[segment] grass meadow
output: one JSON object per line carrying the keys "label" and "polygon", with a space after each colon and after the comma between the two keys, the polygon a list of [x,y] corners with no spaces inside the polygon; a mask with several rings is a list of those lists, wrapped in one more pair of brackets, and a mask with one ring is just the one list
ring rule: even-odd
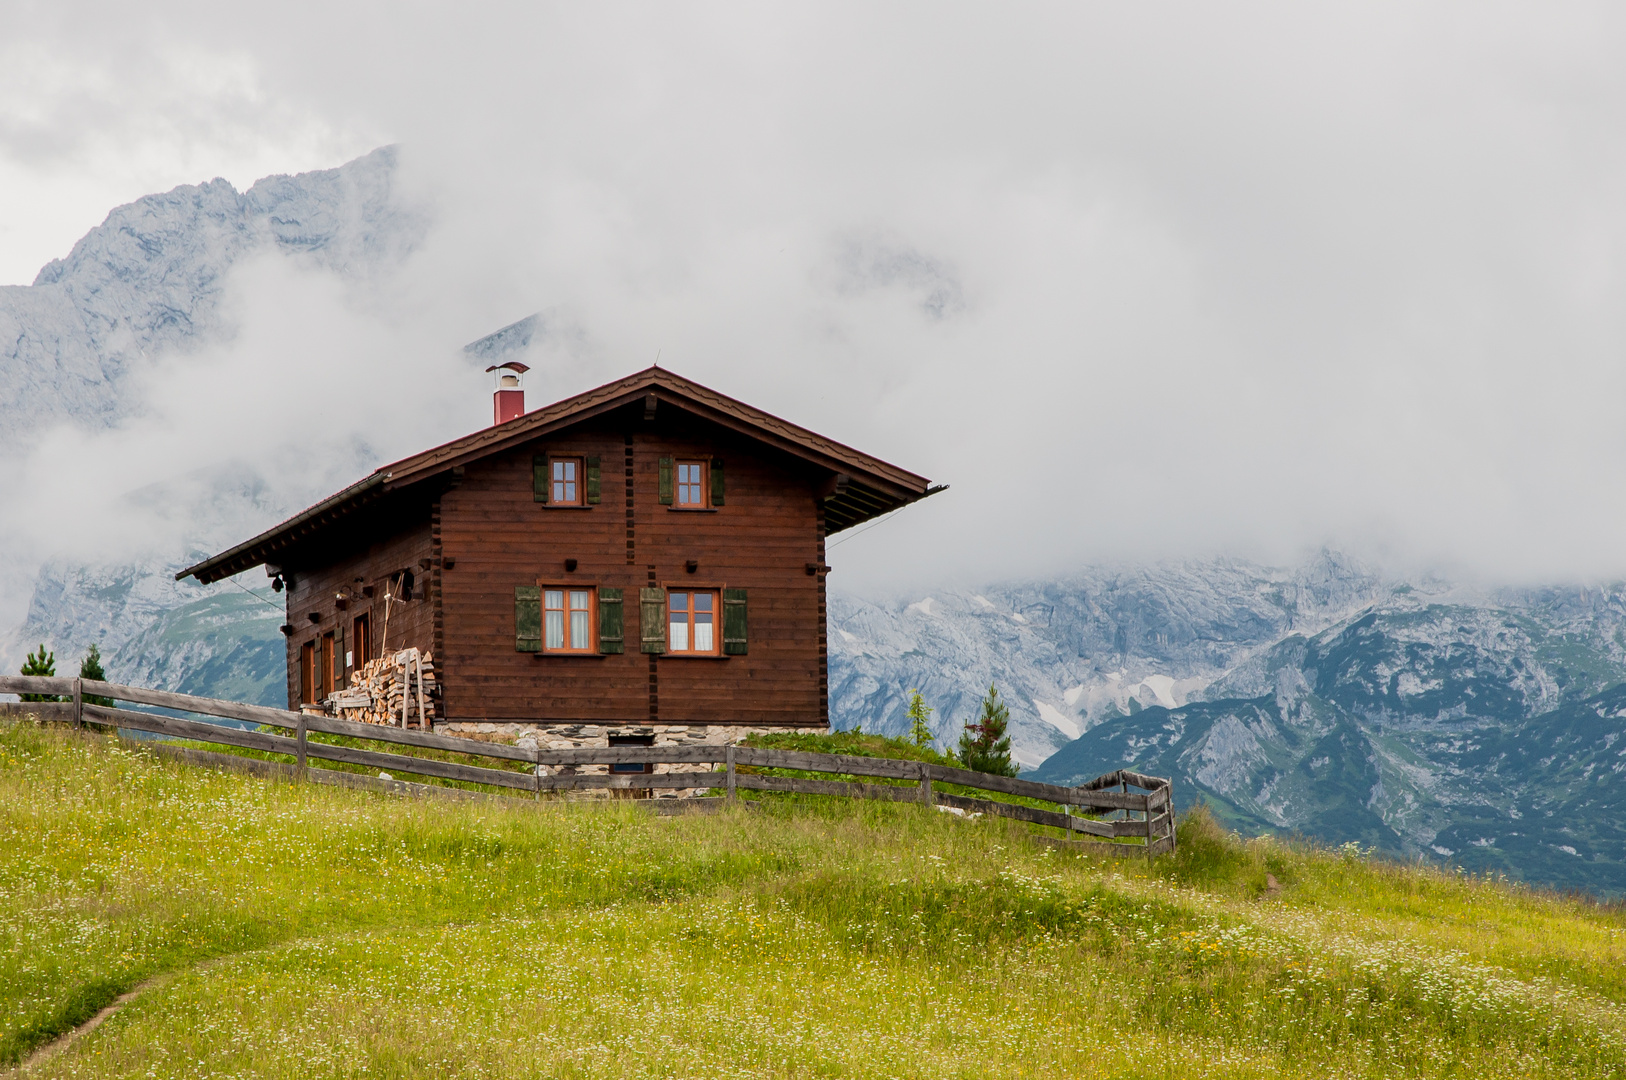
{"label": "grass meadow", "polygon": [[1372,862],[1357,852],[1230,837],[1199,811],[1183,819],[1176,856],[1101,861],[1034,845],[1017,822],[961,819],[915,805],[784,797],[711,815],[658,818],[632,803],[453,804],[208,771],[154,758],[128,742],[20,724],[0,728],[0,1058],[13,1065],[132,988],[141,991],[97,1030],[17,1070],[35,1077],[1447,1077],[1626,1077],[1626,914],[1614,907],[1422,867]]}

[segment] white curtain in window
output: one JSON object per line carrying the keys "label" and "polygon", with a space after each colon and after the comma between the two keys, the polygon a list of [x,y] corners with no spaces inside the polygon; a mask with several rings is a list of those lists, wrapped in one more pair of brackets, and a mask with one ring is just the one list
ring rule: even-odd
{"label": "white curtain in window", "polygon": [[667,648],[672,651],[688,651],[688,610],[689,594],[674,592],[670,594],[670,605]]}
{"label": "white curtain in window", "polygon": [[546,590],[545,595],[545,649],[559,649],[564,647],[564,629],[563,592],[559,590]]}
{"label": "white curtain in window", "polygon": [[713,650],[713,598],[711,593],[694,593],[694,652],[708,652]]}
{"label": "white curtain in window", "polygon": [[589,637],[590,623],[588,607],[589,603],[589,591],[570,591],[570,599],[571,649],[589,649]]}

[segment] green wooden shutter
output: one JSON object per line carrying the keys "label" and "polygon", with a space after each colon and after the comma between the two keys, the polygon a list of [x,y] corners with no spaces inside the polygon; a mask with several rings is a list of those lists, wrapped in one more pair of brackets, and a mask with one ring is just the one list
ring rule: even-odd
{"label": "green wooden shutter", "polygon": [[590,504],[599,504],[601,500],[601,475],[600,456],[586,456],[585,461],[586,482],[585,489],[585,503]]}
{"label": "green wooden shutter", "polygon": [[514,590],[516,630],[516,651],[533,653],[541,651],[542,608],[541,603],[541,588],[537,586],[516,586]]}
{"label": "green wooden shutter", "polygon": [[662,655],[666,650],[666,591],[658,586],[640,589],[641,629],[641,652]]}
{"label": "green wooden shutter", "polygon": [[724,506],[725,500],[724,462],[720,459],[713,458],[710,465],[711,506]]}
{"label": "green wooden shutter", "polygon": [[726,655],[747,655],[748,646],[747,591],[743,589],[722,589],[723,625],[722,652]]}
{"label": "green wooden shutter", "polygon": [[624,626],[623,597],[621,588],[599,587],[598,592],[599,654],[622,654],[624,650]]}
{"label": "green wooden shutter", "polygon": [[533,458],[533,490],[535,502],[545,504],[549,502],[551,487],[550,462],[547,454],[535,454]]}
{"label": "green wooden shutter", "polygon": [[335,653],[334,662],[335,672],[334,681],[336,690],[345,688],[346,684],[347,666],[345,662],[346,643],[345,630],[342,623],[335,629]]}
{"label": "green wooden shutter", "polygon": [[663,505],[673,505],[673,460],[669,457],[662,457],[659,461],[659,503]]}

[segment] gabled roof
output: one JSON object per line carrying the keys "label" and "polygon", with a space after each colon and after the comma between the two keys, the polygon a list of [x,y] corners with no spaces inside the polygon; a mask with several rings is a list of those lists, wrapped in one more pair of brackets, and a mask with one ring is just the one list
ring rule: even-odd
{"label": "gabled roof", "polygon": [[379,468],[374,473],[256,537],[179,572],[176,579],[192,576],[206,584],[278,558],[278,554],[367,504],[386,495],[440,476],[478,459],[503,452],[616,409],[642,402],[647,410],[667,403],[809,462],[830,473],[824,500],[827,535],[839,532],[942,490],[922,477],[738,401],[659,367],[653,367]]}

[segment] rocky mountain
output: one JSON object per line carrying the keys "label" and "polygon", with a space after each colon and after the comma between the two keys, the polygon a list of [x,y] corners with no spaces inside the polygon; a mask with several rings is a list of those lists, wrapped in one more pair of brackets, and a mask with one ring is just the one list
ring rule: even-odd
{"label": "rocky mountain", "polygon": [[952,744],[992,683],[999,686],[1011,710],[1014,753],[1029,770],[1097,724],[1146,706],[1180,707],[1290,634],[1316,631],[1385,596],[1387,588],[1373,571],[1340,554],[1325,551],[1298,568],[1274,569],[1235,560],[1212,560],[1134,567],[1089,568],[1063,578],[936,591],[930,596],[879,601],[834,592],[829,600],[832,724],[897,734],[909,729],[904,714],[908,691],[916,687],[937,711],[932,723],[939,741]]}
{"label": "rocky mountain", "polygon": [[1208,685],[1199,700],[1151,706],[1097,725],[1050,757],[1033,776],[1069,784],[1126,763],[1143,772],[1172,776],[1187,801],[1202,797],[1225,821],[1247,833],[1302,833],[1335,842],[1355,842],[1399,855],[1443,858],[1475,870],[1498,870],[1552,884],[1626,891],[1626,837],[1617,812],[1626,796],[1626,587],[1508,592],[1479,597],[1429,592],[1402,585],[1384,600],[1315,634],[1291,634]]}
{"label": "rocky mountain", "polygon": [[[135,406],[125,387],[142,366],[166,353],[185,352],[231,335],[220,309],[229,272],[245,258],[270,252],[358,281],[385,274],[417,247],[429,226],[425,213],[398,197],[396,150],[386,146],[336,169],[265,178],[241,193],[224,180],[180,187],[115,209],[64,257],[43,267],[32,286],[0,286],[0,414],[6,418],[0,456],[20,449],[49,429],[91,431],[115,425]],[[281,701],[283,678],[265,667],[280,650],[279,619],[266,624],[259,600],[176,584],[172,572],[196,558],[262,528],[303,504],[310,492],[286,490],[261,476],[210,464],[203,452],[197,470],[130,493],[106,492],[102,497],[185,517],[186,548],[136,564],[82,565],[53,559],[38,568],[23,624],[0,634],[0,657],[10,668],[37,642],[51,643],[61,671],[75,665],[91,642],[100,643],[111,676],[154,685],[232,688],[234,697]]]}
{"label": "rocky mountain", "polygon": [[74,674],[90,643],[100,644],[108,677],[129,684],[280,707],[287,706],[284,639],[278,629],[284,618],[280,598],[267,587],[252,591],[178,584],[171,579],[175,566],[84,566],[55,563],[43,570],[25,623],[12,635],[24,650],[45,643],[55,652],[58,673]]}
{"label": "rocky mountain", "polygon": [[152,195],[113,210],[104,223],[86,234],[66,257],[45,265],[31,286],[0,286],[0,410],[7,418],[7,438],[16,440],[49,423],[108,424],[125,414],[128,404],[119,392],[121,382],[138,366],[161,351],[189,348],[215,329],[226,271],[246,255],[269,249],[305,258],[349,276],[361,276],[398,261],[422,239],[428,221],[394,197],[396,149],[387,146],[337,169],[263,179],[240,194],[223,178]]}

